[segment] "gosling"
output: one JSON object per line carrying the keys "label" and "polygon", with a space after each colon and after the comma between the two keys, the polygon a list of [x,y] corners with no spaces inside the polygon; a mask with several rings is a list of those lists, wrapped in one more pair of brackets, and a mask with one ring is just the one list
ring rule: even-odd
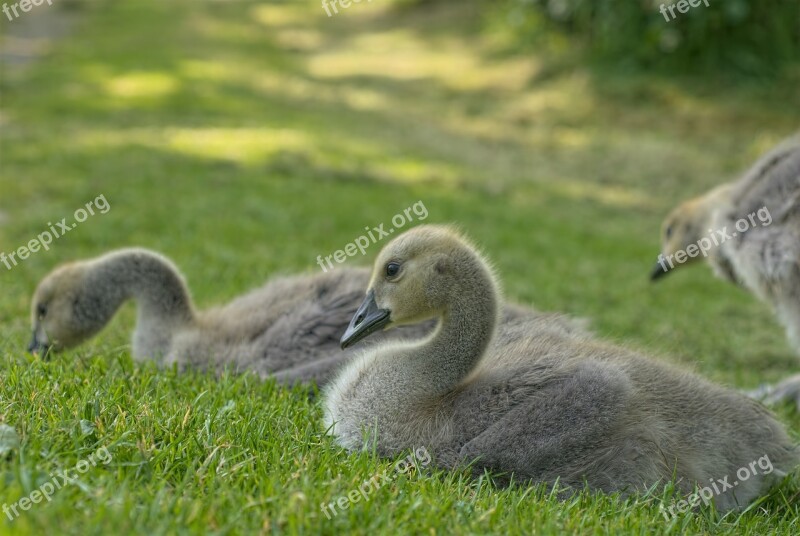
{"label": "gosling", "polygon": [[[662,227],[662,253],[651,277],[656,280],[679,267],[697,262],[703,254],[717,276],[744,287],[773,308],[795,350],[800,354],[800,135],[784,142],[763,157],[737,181],[720,186],[700,197],[684,202],[667,217]],[[773,387],[759,391],[769,404],[792,399],[800,410],[800,375],[795,375]],[[671,260],[677,254],[676,261],[685,259],[682,264]]]}
{"label": "gosling", "polygon": [[324,426],[346,450],[373,449],[388,457],[410,448],[427,447],[440,467],[448,468],[473,462],[473,470],[512,475],[516,481],[555,483],[570,489],[583,488],[628,494],[672,482],[683,492],[736,474],[737,470],[765,456],[775,465],[772,473],[755,475],[712,498],[719,511],[745,506],[766,491],[797,465],[800,455],[779,422],[758,402],[636,353],[592,340],[588,335],[567,334],[541,327],[540,318],[521,318],[498,325],[499,285],[488,264],[472,245],[450,228],[426,225],[414,228],[393,240],[379,253],[365,298],[341,340],[343,349],[380,330],[437,319],[436,331],[420,341],[384,341],[354,356],[324,391]]}

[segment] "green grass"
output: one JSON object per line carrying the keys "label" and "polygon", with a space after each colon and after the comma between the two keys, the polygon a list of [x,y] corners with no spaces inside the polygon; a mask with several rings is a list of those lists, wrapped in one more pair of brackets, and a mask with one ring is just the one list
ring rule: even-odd
{"label": "green grass", "polygon": [[[39,63],[0,78],[0,251],[11,252],[102,193],[112,206],[10,271],[0,265],[0,421],[15,428],[21,444],[0,460],[0,503],[14,503],[46,481],[50,472],[71,467],[103,445],[114,458],[11,522],[0,516],[0,533],[322,533],[658,533],[796,534],[800,529],[797,476],[749,512],[720,519],[706,511],[665,522],[654,497],[625,501],[587,494],[561,503],[537,488],[498,489],[460,473],[428,471],[401,477],[329,521],[319,508],[393,466],[394,461],[344,453],[323,433],[318,406],[303,395],[252,378],[178,374],[132,363],[127,348],[134,317],[129,305],[97,339],[46,364],[26,355],[29,298],[38,280],[59,263],[131,244],[162,250],[182,267],[200,306],[226,301],[278,273],[319,270],[314,262],[421,199],[429,211],[427,222],[456,222],[483,247],[497,265],[508,298],[590,318],[598,334],[685,365],[718,382],[746,389],[797,371],[797,361],[769,310],[744,292],[713,278],[707,268],[686,269],[653,287],[646,278],[657,254],[659,220],[674,204],[731,176],[800,123],[800,96],[792,84],[765,87],[639,77],[617,78],[578,68],[564,69],[535,54],[513,55],[495,27],[482,29],[475,5],[434,4],[395,11],[389,1],[356,5],[329,19],[316,2],[281,3],[117,0],[83,3],[80,25]],[[776,410],[798,439],[800,416],[788,407]],[[368,264],[378,251],[374,246],[365,258],[347,262]]]}

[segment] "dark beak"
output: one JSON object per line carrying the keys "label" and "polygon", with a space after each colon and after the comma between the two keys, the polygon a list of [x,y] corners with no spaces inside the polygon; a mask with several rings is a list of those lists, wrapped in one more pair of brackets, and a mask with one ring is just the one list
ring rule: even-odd
{"label": "dark beak", "polygon": [[359,307],[340,341],[342,350],[365,338],[376,331],[381,329],[390,323],[390,311],[385,309],[381,309],[377,306],[374,295],[374,291],[370,290],[365,299]]}
{"label": "dark beak", "polygon": [[50,345],[45,344],[41,342],[37,339],[35,331],[33,332],[32,338],[27,348],[28,352],[34,355],[40,355],[43,360],[47,361],[50,357]]}
{"label": "dark beak", "polygon": [[671,269],[661,262],[657,262],[652,271],[650,276],[650,280],[655,281],[661,278],[669,273]]}

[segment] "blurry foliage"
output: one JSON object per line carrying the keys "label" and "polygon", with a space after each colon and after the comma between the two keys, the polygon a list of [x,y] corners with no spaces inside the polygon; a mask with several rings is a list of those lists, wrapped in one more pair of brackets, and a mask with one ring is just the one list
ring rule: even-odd
{"label": "blurry foliage", "polygon": [[796,69],[800,60],[800,0],[709,0],[709,8],[702,2],[681,15],[675,7],[676,19],[667,21],[660,11],[660,6],[677,4],[677,0],[506,0],[505,21],[511,28],[520,44],[538,46],[550,29],[556,29],[590,47],[591,54],[600,60],[609,60],[623,67],[635,69],[666,69],[679,72],[713,71],[762,76],[780,75],[787,70]]}

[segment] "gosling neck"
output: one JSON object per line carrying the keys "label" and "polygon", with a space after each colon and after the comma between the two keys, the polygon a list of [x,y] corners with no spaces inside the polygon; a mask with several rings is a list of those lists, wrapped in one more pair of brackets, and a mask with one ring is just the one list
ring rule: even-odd
{"label": "gosling neck", "polygon": [[133,299],[137,302],[137,322],[133,344],[133,353],[136,358],[153,357],[162,357],[167,354],[172,334],[176,328],[194,322],[195,315],[189,292],[179,272],[167,259],[149,251],[137,249],[130,249],[113,253],[97,260],[87,274],[86,287],[87,293],[94,298],[90,301],[98,309],[98,313],[107,317],[106,322],[126,300]]}
{"label": "gosling neck", "polygon": [[449,303],[440,318],[437,328],[431,337],[420,346],[414,357],[414,365],[418,368],[417,373],[412,375],[417,382],[421,382],[426,392],[438,395],[446,394],[467,377],[484,355],[494,335],[498,319],[498,289],[488,269],[481,261],[481,269],[474,272],[470,278],[459,280],[460,288],[451,294]]}

